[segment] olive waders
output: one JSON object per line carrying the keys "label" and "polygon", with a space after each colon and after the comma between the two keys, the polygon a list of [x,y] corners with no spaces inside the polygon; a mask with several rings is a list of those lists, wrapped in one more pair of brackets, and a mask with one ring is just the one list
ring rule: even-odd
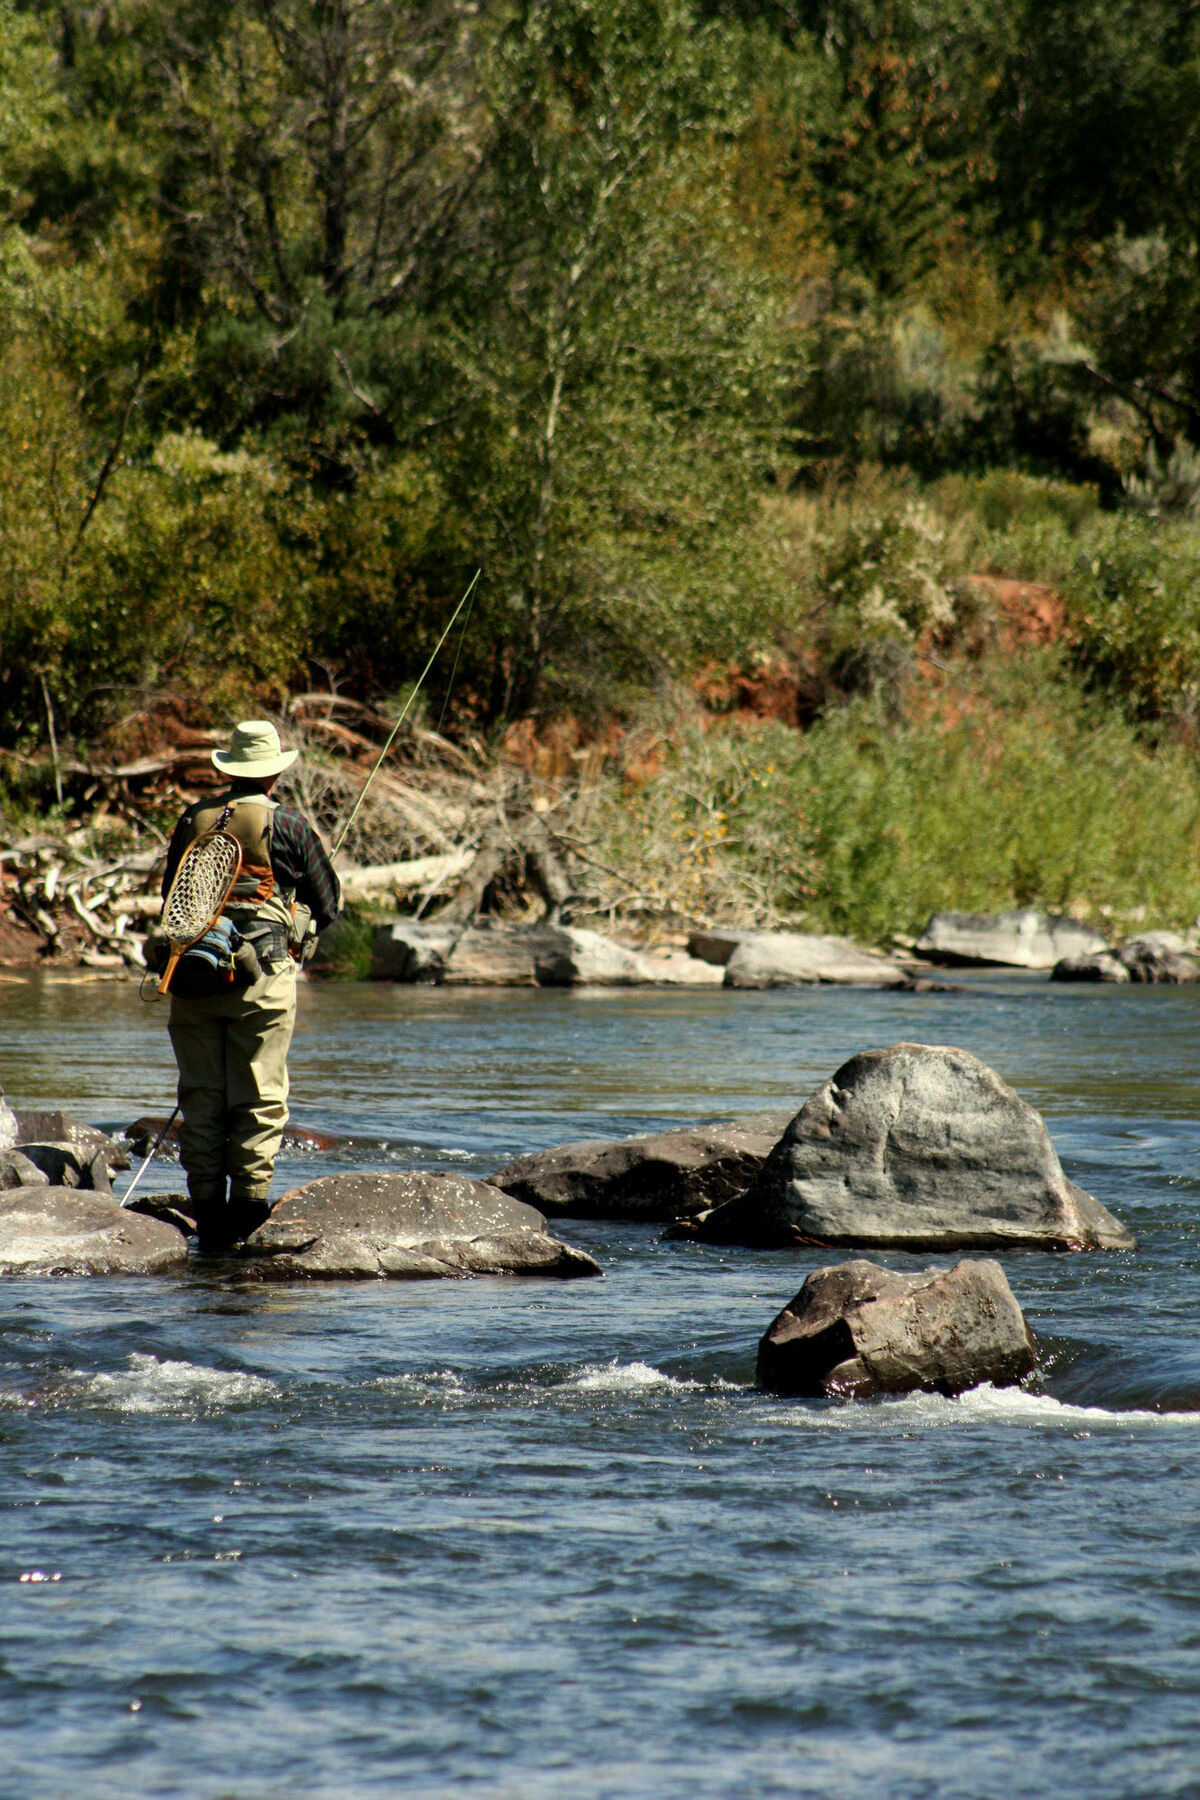
{"label": "olive waders", "polygon": [[261,971],[249,985],[235,983],[203,999],[172,995],[168,1029],[178,1067],[178,1096],[181,1109],[180,1148],[202,1247],[220,1247],[246,1235],[269,1215],[268,1195],[274,1162],[289,1115],[287,1057],[296,1017],[296,965],[289,951],[294,934],[292,892],[278,886],[271,864],[271,828],[276,803],[261,793],[203,803],[190,811],[185,845],[215,828],[228,810],[223,827],[242,847],[242,871],[223,910],[240,934],[254,945]]}

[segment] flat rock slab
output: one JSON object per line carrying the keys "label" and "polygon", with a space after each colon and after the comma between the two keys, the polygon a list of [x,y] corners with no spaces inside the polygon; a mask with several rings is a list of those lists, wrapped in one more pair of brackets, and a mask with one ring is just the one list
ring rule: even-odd
{"label": "flat rock slab", "polygon": [[637,952],[595,931],[572,927],[484,922],[471,928],[401,920],[376,927],[372,951],[371,979],[442,985],[552,986],[595,985],[622,986],[641,985],[650,979]]}
{"label": "flat rock slab", "polygon": [[493,1185],[549,1214],[665,1222],[686,1218],[727,1201],[748,1187],[792,1119],[790,1111],[755,1114],[716,1124],[692,1126],[621,1140],[590,1140],[520,1157],[489,1178]]}
{"label": "flat rock slab", "polygon": [[1076,920],[1029,909],[1015,912],[989,915],[957,912],[935,913],[914,946],[915,955],[952,965],[993,965],[1030,969],[1051,969],[1063,959],[1103,953],[1109,946],[1103,934]]}
{"label": "flat rock slab", "polygon": [[877,1394],[927,1390],[953,1395],[986,1381],[998,1386],[1018,1384],[1036,1365],[1036,1349],[1021,1309],[1000,1266],[993,1261],[959,1261],[953,1268],[902,1275],[860,1259],[814,1271],[791,1303],[776,1317],[759,1344],[758,1385],[776,1392],[817,1397],[862,1398]]}
{"label": "flat rock slab", "polygon": [[426,1278],[508,1274],[568,1278],[602,1273],[593,1259],[547,1235],[545,1218],[531,1207],[488,1184],[455,1174],[416,1172],[402,1174],[363,1172],[324,1177],[284,1196],[263,1226],[248,1238],[241,1254],[244,1273],[255,1280]]}
{"label": "flat rock slab", "polygon": [[882,987],[903,986],[909,977],[905,968],[893,959],[868,951],[841,937],[815,934],[774,932],[742,934],[724,964],[724,985],[730,988],[753,989],[816,984],[830,984]]}
{"label": "flat rock slab", "polygon": [[174,1272],[187,1266],[186,1239],[172,1225],[124,1210],[108,1195],[75,1189],[45,1186],[20,1188],[0,1194],[0,1275],[12,1277],[153,1275]]}
{"label": "flat rock slab", "polygon": [[641,979],[645,984],[660,986],[721,987],[724,981],[723,970],[711,962],[681,951],[638,952]]}
{"label": "flat rock slab", "polygon": [[921,1250],[973,1248],[1131,1249],[1134,1238],[1095,1200],[1066,1179],[1042,1118],[989,1067],[960,1048],[903,1044],[854,1056],[814,1094],[793,1120],[747,1192],[681,1230],[714,1241],[771,1247],[809,1243]]}

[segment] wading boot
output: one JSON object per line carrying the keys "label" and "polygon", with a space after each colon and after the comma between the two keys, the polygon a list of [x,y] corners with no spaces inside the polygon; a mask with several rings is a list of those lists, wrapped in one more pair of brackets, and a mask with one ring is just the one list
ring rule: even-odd
{"label": "wading boot", "polygon": [[240,1244],[270,1216],[271,1210],[266,1189],[245,1189],[231,1191],[228,1208],[229,1227],[233,1234],[230,1240],[230,1244]]}

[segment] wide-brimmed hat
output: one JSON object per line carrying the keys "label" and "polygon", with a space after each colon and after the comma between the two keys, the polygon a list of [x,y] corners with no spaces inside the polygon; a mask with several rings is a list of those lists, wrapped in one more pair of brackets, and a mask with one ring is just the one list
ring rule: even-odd
{"label": "wide-brimmed hat", "polygon": [[228,750],[213,750],[211,759],[217,768],[226,774],[237,777],[264,778],[278,774],[290,766],[300,754],[298,750],[283,750],[276,727],[270,721],[250,720],[235,725]]}

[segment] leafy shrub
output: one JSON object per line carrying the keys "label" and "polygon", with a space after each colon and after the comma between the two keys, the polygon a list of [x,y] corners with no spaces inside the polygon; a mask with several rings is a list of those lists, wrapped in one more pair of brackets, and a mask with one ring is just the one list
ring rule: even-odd
{"label": "leafy shrub", "polygon": [[1136,515],[1118,515],[1104,521],[1078,553],[1063,585],[1080,666],[1093,684],[1112,694],[1132,718],[1152,721],[1172,718],[1193,729],[1200,711],[1200,536],[1187,531],[1166,529]]}

